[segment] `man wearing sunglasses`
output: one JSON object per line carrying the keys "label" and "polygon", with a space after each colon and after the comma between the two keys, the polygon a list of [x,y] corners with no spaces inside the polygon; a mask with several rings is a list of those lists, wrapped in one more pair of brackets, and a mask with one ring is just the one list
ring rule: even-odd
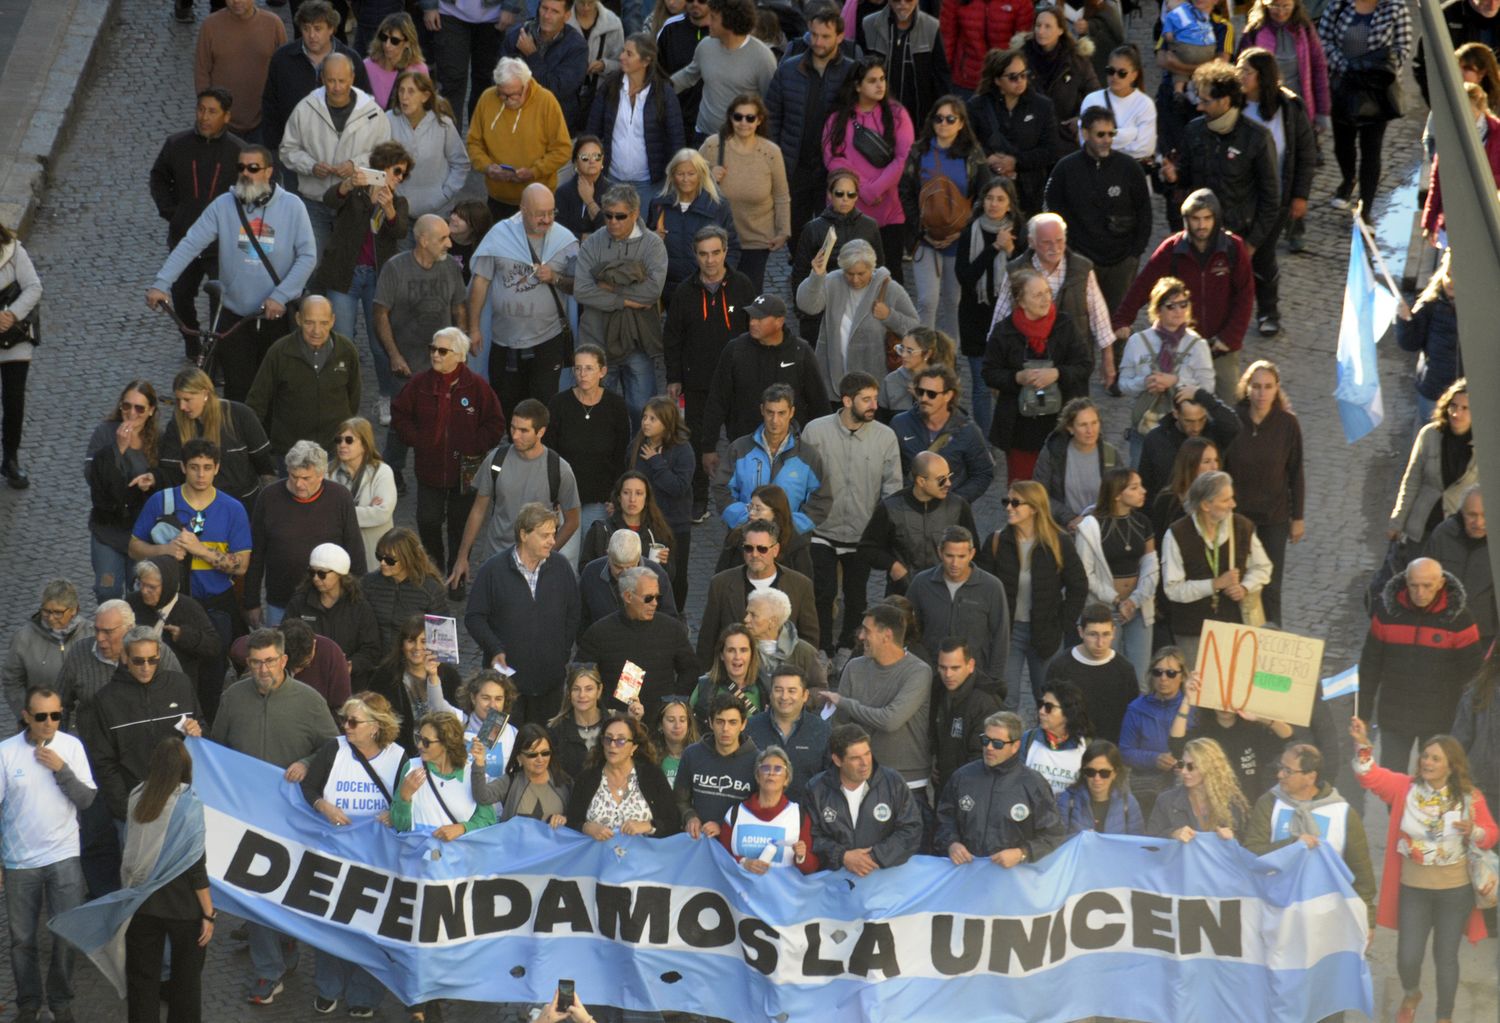
{"label": "man wearing sunglasses", "polygon": [[1041,774],[1025,766],[1018,754],[1022,727],[1019,716],[1002,710],[985,719],[982,758],[958,768],[945,787],[937,808],[936,848],[946,853],[954,864],[961,867],[983,856],[1008,870],[1024,862],[1035,862],[1053,850],[1068,836],[1049,783]]}
{"label": "man wearing sunglasses", "polygon": [[815,647],[820,634],[812,581],[808,577],[785,566],[777,560],[781,550],[779,530],[774,521],[757,519],[748,521],[743,532],[743,566],[727,569],[714,575],[710,582],[699,631],[697,649],[699,662],[703,671],[709,671],[717,652],[718,640],[723,627],[744,621],[750,592],[772,588],[778,589],[789,598],[793,610],[792,617],[799,637]]}
{"label": "man wearing sunglasses", "polygon": [[894,416],[890,425],[898,440],[904,471],[911,472],[914,458],[923,451],[941,451],[953,473],[950,493],[973,504],[983,496],[994,481],[994,460],[987,440],[967,411],[960,407],[960,381],[953,369],[940,364],[926,366],[918,370],[913,382],[914,406]]}
{"label": "man wearing sunglasses", "polygon": [[953,475],[945,458],[931,451],[922,451],[912,461],[912,482],[909,487],[881,500],[860,538],[860,551],[874,570],[888,572],[886,594],[905,594],[912,574],[936,565],[941,537],[950,526],[963,526],[972,536],[978,533],[970,502],[950,492]]}
{"label": "man wearing sunglasses", "polygon": [[578,661],[596,663],[607,688],[603,702],[611,709],[626,710],[626,704],[614,697],[614,686],[629,661],[644,670],[644,681],[636,700],[645,707],[658,708],[664,695],[690,692],[697,682],[697,665],[686,625],[668,614],[660,613],[663,589],[654,569],[640,566],[626,570],[618,580],[622,608],[597,621],[584,632],[578,643]]}
{"label": "man wearing sunglasses", "polygon": [[[11,938],[10,961],[16,989],[17,1020],[36,1020],[43,1004],[44,988],[37,937],[47,919],[84,902],[84,880],[81,866],[79,812],[94,803],[96,788],[82,742],[60,730],[63,713],[61,697],[51,689],[33,686],[26,695],[22,730],[0,745],[0,855],[5,871],[4,897]],[[45,994],[55,1022],[72,1023],[74,952],[65,942],[53,940]]]}

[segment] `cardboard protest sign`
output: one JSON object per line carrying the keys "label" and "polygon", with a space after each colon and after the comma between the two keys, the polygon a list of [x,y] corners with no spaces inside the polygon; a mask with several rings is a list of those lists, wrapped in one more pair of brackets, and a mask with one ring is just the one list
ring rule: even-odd
{"label": "cardboard protest sign", "polygon": [[1290,633],[1227,622],[1205,621],[1200,634],[1197,669],[1201,679],[1199,706],[1207,709],[1236,711],[1245,710],[1260,717],[1302,726],[1310,724],[1313,702],[1319,692],[1319,675],[1324,642]]}

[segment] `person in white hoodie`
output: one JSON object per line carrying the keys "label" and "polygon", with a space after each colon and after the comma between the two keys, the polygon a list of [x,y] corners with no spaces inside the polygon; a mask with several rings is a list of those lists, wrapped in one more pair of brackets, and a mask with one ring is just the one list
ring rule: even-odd
{"label": "person in white hoodie", "polygon": [[284,132],[279,153],[282,163],[297,174],[297,189],[306,202],[319,259],[331,235],[334,211],[322,203],[322,196],[337,178],[351,179],[359,167],[367,166],[372,148],[390,139],[390,123],[371,95],[354,86],[355,66],[347,56],[336,52],[325,58],[321,71],[323,86],[302,99],[293,110]]}
{"label": "person in white hoodie", "polygon": [[413,223],[425,214],[448,215],[472,167],[465,142],[459,131],[453,109],[446,99],[440,96],[431,78],[426,73],[408,70],[401,73],[394,86],[395,106],[385,114],[390,123],[390,138],[404,146],[414,161],[410,175],[399,184],[398,193],[406,198]]}

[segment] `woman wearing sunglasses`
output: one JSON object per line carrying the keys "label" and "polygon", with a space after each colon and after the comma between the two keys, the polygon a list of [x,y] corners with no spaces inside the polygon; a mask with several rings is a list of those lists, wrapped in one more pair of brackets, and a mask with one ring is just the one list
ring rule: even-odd
{"label": "woman wearing sunglasses", "polygon": [[1179,784],[1163,793],[1156,801],[1149,818],[1148,833],[1161,837],[1170,837],[1185,843],[1193,840],[1199,833],[1212,831],[1222,839],[1236,840],[1243,835],[1250,813],[1250,806],[1221,747],[1213,739],[1199,738],[1188,742],[1181,759],[1176,762],[1174,771],[1178,776]]}
{"label": "woman wearing sunglasses", "polygon": [[1147,674],[1149,690],[1131,702],[1126,711],[1120,734],[1120,750],[1126,764],[1134,771],[1133,789],[1140,801],[1143,812],[1149,815],[1158,795],[1172,785],[1178,760],[1170,751],[1170,733],[1177,715],[1182,713],[1189,728],[1195,711],[1185,698],[1184,688],[1187,659],[1181,649],[1169,646],[1157,649]]}
{"label": "woman wearing sunglasses", "polygon": [[331,479],[349,489],[354,500],[356,516],[364,542],[367,565],[376,565],[378,541],[391,528],[398,498],[396,482],[391,466],[384,461],[375,442],[372,425],[362,417],[352,417],[339,424],[334,439],[334,452],[337,464],[332,470]]}
{"label": "woman wearing sunglasses", "polygon": [[1201,389],[1214,391],[1215,381],[1212,354],[1207,343],[1194,329],[1191,292],[1182,280],[1169,276],[1159,280],[1152,288],[1148,305],[1150,327],[1132,334],[1125,344],[1120,366],[1118,384],[1122,394],[1133,398],[1128,434],[1131,464],[1139,465],[1145,437],[1165,416],[1174,411],[1174,396],[1184,387],[1195,394]]}
{"label": "woman wearing sunglasses", "polygon": [[96,604],[124,596],[127,588],[131,531],[150,494],[163,481],[157,469],[159,445],[156,392],[148,380],[132,380],[124,386],[113,411],[95,428],[86,450],[85,469],[91,500],[89,523]]}
{"label": "woman wearing sunglasses", "polygon": [[[416,28],[410,16],[402,10],[384,17],[373,34],[366,25],[361,24],[355,41],[368,53],[363,62],[370,81],[372,98],[383,109],[389,109],[398,79],[405,72],[427,75],[430,71],[424,60]],[[382,6],[367,1],[356,5],[356,12],[365,19],[364,9]]]}
{"label": "woman wearing sunglasses", "polygon": [[402,626],[390,651],[374,673],[369,686],[388,700],[404,724],[400,742],[410,755],[417,755],[416,722],[430,714],[446,711],[461,721],[463,713],[452,705],[463,682],[455,665],[440,662],[427,649],[425,635],[425,619],[415,614]]}
{"label": "woman wearing sunglasses", "polygon": [[744,869],[760,876],[775,868],[795,867],[805,875],[819,870],[819,861],[811,849],[811,821],[807,811],[786,796],[794,772],[789,756],[781,747],[773,745],[759,752],[755,764],[757,791],[729,812],[716,837]]}
{"label": "woman wearing sunglasses", "polygon": [[1055,796],[1059,796],[1078,780],[1080,771],[1086,759],[1086,749],[1095,730],[1088,716],[1083,693],[1074,683],[1062,680],[1051,680],[1044,686],[1038,704],[1038,724],[1022,733],[1020,753],[1023,763],[1048,781]]}
{"label": "woman wearing sunglasses", "polygon": [[567,808],[567,826],[601,842],[619,836],[669,837],[680,831],[680,819],[672,788],[657,763],[655,750],[642,724],[633,718],[615,713],[606,719],[599,742],[574,785]]}
{"label": "woman wearing sunglasses", "polygon": [[1019,46],[1011,50],[992,49],[985,57],[976,92],[967,104],[975,132],[988,155],[990,169],[1016,182],[1021,212],[1028,217],[1042,209],[1045,184],[1058,155],[1057,115],[1051,99],[1037,89],[1031,88],[1032,75],[1025,50]]}
{"label": "woman wearing sunglasses", "polygon": [[314,548],[309,558],[309,573],[286,604],[285,617],[300,618],[312,626],[315,633],[333,639],[350,663],[351,683],[355,689],[366,688],[381,657],[380,633],[373,609],[364,599],[358,580],[350,575],[350,559],[348,553],[336,544],[324,543]]}
{"label": "woman wearing sunglasses", "polygon": [[475,738],[470,747],[470,755],[477,770],[471,771],[472,796],[477,803],[498,807],[497,816],[502,823],[518,816],[544,821],[554,830],[566,823],[565,811],[571,794],[571,779],[557,764],[553,742],[546,729],[535,723],[528,723],[521,729],[516,741],[517,754],[499,777],[488,777],[484,769],[487,762],[493,759],[482,743]]}
{"label": "woman wearing sunglasses", "polygon": [[395,527],[385,532],[376,544],[374,560],[368,562],[375,567],[360,580],[364,596],[374,611],[380,633],[380,646],[383,651],[390,650],[397,641],[401,627],[415,615],[445,615],[449,613],[444,581],[431,561],[416,534],[406,527]]}
{"label": "woman wearing sunglasses", "polygon": [[[1149,174],[1155,159],[1157,114],[1154,100],[1142,90],[1143,68],[1140,50],[1132,44],[1124,44],[1110,51],[1100,74],[1105,87],[1090,93],[1082,100],[1081,111],[1096,106],[1105,107],[1114,115],[1117,133],[1112,146],[1112,151],[1124,153],[1145,165]],[[1081,124],[1077,141],[1081,146],[1083,139]]]}
{"label": "woman wearing sunglasses", "polygon": [[1107,740],[1095,740],[1084,750],[1081,769],[1077,780],[1058,795],[1059,810],[1070,835],[1088,831],[1105,834],[1146,835],[1145,820],[1139,804],[1130,788],[1127,769],[1118,746]]}
{"label": "woman wearing sunglasses", "polygon": [[427,714],[418,721],[414,740],[418,751],[417,759],[408,759],[401,766],[390,814],[391,824],[397,832],[424,831],[445,842],[451,841],[470,831],[496,823],[493,807],[475,802],[461,725],[457,717],[446,711]]}

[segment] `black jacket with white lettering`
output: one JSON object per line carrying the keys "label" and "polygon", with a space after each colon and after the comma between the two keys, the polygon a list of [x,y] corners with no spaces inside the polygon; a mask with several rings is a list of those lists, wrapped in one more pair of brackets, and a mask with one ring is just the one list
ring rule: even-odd
{"label": "black jacket with white lettering", "polygon": [[992,769],[981,760],[965,764],[952,775],[938,803],[935,847],[945,851],[955,842],[961,842],[974,857],[989,856],[1008,847],[1024,850],[1032,863],[1054,850],[1068,835],[1049,784],[1038,772],[1024,766],[1018,754]]}
{"label": "black jacket with white lettering", "polygon": [[867,848],[881,868],[897,867],[919,851],[923,828],[920,811],[910,788],[897,771],[877,765],[868,781],[869,789],[861,804],[857,821],[852,820],[837,768],[831,768],[816,775],[809,784],[805,806],[812,820],[813,850],[823,865],[830,869],[841,869],[846,850]]}

